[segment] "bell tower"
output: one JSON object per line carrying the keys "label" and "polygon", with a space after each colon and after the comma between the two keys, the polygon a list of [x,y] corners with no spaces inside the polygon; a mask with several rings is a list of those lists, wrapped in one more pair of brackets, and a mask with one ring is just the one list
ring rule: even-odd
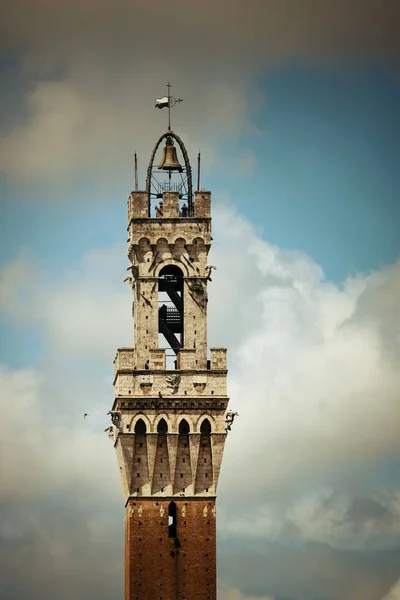
{"label": "bell tower", "polygon": [[[133,293],[134,347],[118,349],[114,363],[115,398],[111,414],[112,425],[107,429],[116,449],[125,502],[125,600],[216,600],[216,493],[226,435],[233,417],[228,413],[226,348],[207,348],[207,310],[208,288],[213,267],[207,259],[211,244],[211,193],[199,189],[193,193],[191,168],[184,144],[170,128],[156,143],[149,164],[145,191],[134,190],[128,197],[128,253],[131,275],[127,279]],[[161,162],[154,167],[155,155],[162,144]]]}

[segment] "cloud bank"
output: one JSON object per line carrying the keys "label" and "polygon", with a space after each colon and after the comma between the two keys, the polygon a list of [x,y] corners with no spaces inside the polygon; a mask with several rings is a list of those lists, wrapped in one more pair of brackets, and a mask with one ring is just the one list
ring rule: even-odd
{"label": "cloud bank", "polygon": [[[240,412],[227,441],[219,491],[219,517],[221,598],[288,597],[300,600],[316,597],[326,600],[378,600],[383,597],[398,577],[400,529],[400,483],[397,476],[373,479],[382,461],[399,456],[399,398],[400,308],[394,300],[400,290],[400,263],[350,279],[340,287],[325,280],[321,268],[306,254],[284,251],[262,240],[249,223],[237,214],[226,199],[215,199],[213,263],[217,266],[210,289],[210,345],[226,345],[229,350],[231,407]],[[125,276],[124,247],[92,249],[76,266],[51,277],[38,265],[22,256],[3,268],[0,281],[2,314],[20,325],[39,328],[44,347],[35,369],[1,369],[1,397],[9,400],[1,405],[4,428],[0,443],[1,466],[2,546],[3,589],[6,598],[18,598],[28,592],[32,598],[51,599],[55,585],[61,590],[59,596],[110,600],[122,594],[123,519],[122,498],[113,449],[103,431],[112,400],[111,371],[115,348],[132,344],[130,290],[121,283]],[[32,566],[25,572],[20,567],[28,561]],[[66,584],[73,577],[73,589]]]}
{"label": "cloud bank", "polygon": [[[259,73],[271,66],[287,62],[336,65],[344,62],[383,63],[395,69],[400,51],[399,12],[396,0],[355,0],[350,4],[345,0],[322,4],[315,0],[294,3],[289,0],[203,2],[189,4],[179,0],[170,3],[117,0],[111,7],[107,0],[79,2],[75,0],[63,6],[43,0],[33,3],[18,0],[9,7],[0,27],[3,52],[17,64],[22,90],[16,94],[0,139],[0,172],[9,177],[31,181],[48,177],[59,183],[69,178],[96,172],[102,183],[120,180],[126,173],[134,151],[139,150],[143,168],[155,139],[166,125],[165,117],[155,113],[152,101],[163,92],[167,78],[175,84],[172,92],[186,100],[177,110],[176,122],[192,154],[200,145],[209,163],[223,162],[218,151],[222,143],[256,131],[253,118],[265,105],[264,92],[259,82]],[[255,160],[249,148],[243,148],[243,155],[235,158],[247,172]],[[134,146],[134,140],[142,140],[140,149]]]}

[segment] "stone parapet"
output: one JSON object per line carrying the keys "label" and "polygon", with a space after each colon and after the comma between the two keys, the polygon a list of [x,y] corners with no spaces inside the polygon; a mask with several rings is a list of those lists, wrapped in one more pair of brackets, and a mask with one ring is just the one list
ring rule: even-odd
{"label": "stone parapet", "polygon": [[130,369],[120,369],[116,372],[114,380],[115,397],[124,396],[151,396],[160,394],[165,397],[172,396],[226,396],[227,392],[227,372],[223,370],[218,371],[196,370],[174,370],[168,371],[155,369],[138,371]]}

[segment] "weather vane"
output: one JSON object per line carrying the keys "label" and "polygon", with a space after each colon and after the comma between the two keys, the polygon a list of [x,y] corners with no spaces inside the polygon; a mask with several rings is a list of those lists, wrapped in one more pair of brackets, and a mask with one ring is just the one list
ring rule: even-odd
{"label": "weather vane", "polygon": [[168,131],[171,131],[170,113],[170,109],[177,103],[183,102],[181,98],[176,99],[170,95],[171,84],[168,81],[167,85],[168,91],[168,95],[161,98],[156,99],[155,107],[161,109],[168,106]]}

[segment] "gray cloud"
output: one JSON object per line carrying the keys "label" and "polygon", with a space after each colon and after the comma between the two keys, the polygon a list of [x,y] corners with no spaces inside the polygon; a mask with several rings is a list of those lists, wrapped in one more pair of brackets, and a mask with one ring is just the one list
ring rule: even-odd
{"label": "gray cloud", "polygon": [[[239,587],[245,595],[256,596],[265,594],[265,581],[268,580],[268,590],[273,597],[297,600],[321,599],[326,600],[381,600],[398,576],[399,552],[389,551],[377,555],[359,552],[339,551],[326,544],[310,542],[298,547],[266,540],[261,541],[256,546],[250,532],[246,536],[242,536],[240,540],[222,536],[219,554],[221,574],[229,573],[229,583],[232,588]],[[380,560],[385,564],[384,570],[378,564]]]}
{"label": "gray cloud", "polygon": [[[154,112],[153,100],[165,90],[164,85],[168,77],[175,83],[174,92],[185,99],[174,118],[192,153],[202,146],[205,163],[221,166],[225,163],[219,152],[220,143],[254,130],[251,114],[266,103],[256,77],[261,69],[286,61],[335,64],[345,61],[382,61],[394,67],[399,55],[399,12],[397,1],[357,0],[350,4],[345,0],[323,4],[314,0],[296,3],[285,0],[206,3],[168,2],[115,2],[71,2],[63,6],[46,1],[31,3],[19,0],[8,7],[0,29],[0,38],[6,53],[15,53],[20,59],[21,78],[26,80],[24,106],[16,100],[16,114],[9,109],[0,144],[0,163],[3,174],[33,180],[47,178],[60,183],[60,178],[93,173],[106,182],[119,180],[129,170],[134,150],[139,150],[142,163],[147,161],[152,143],[165,125],[165,116]],[[254,160],[248,148],[243,148],[241,154],[232,159],[247,173]]]}
{"label": "gray cloud", "polygon": [[381,600],[399,600],[400,598],[400,578],[392,587],[389,591],[389,593]]}
{"label": "gray cloud", "polygon": [[365,498],[355,497],[346,511],[343,521],[350,524],[354,532],[358,532],[367,523],[372,523],[377,521],[383,522],[391,527],[394,520],[395,522],[395,516],[391,510],[373,498]]}
{"label": "gray cloud", "polygon": [[239,1],[205,2],[189,5],[182,0],[166,3],[157,1],[150,4],[141,0],[130,3],[121,0],[112,6],[106,1],[96,2],[90,0],[83,5],[75,0],[66,6],[57,6],[46,0],[32,4],[23,0],[15,1],[5,17],[2,28],[2,39],[7,48],[23,47],[31,50],[54,51],[53,56],[47,57],[47,63],[69,53],[77,59],[84,49],[88,50],[96,44],[99,54],[108,56],[110,64],[114,58],[122,59],[129,48],[144,57],[156,58],[167,67],[187,61],[188,57],[196,57],[195,64],[203,62],[213,65],[217,49],[217,58],[231,56],[242,64],[245,59],[258,54],[261,62],[267,58],[279,58],[301,54],[319,59],[321,54],[336,57],[352,55],[375,58],[381,56],[397,59],[400,48],[398,38],[399,13],[397,2],[389,0],[384,3],[373,0],[355,0],[351,7],[343,0],[323,5],[315,0],[307,0],[299,4],[284,0],[251,1],[245,5]]}

